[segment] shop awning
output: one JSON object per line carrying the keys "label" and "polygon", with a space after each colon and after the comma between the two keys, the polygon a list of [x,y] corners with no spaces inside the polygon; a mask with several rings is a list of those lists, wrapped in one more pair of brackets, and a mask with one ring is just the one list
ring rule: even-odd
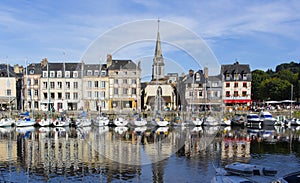
{"label": "shop awning", "polygon": [[227,103],[239,104],[243,104],[250,103],[253,101],[250,99],[238,99],[236,100],[223,100],[225,101],[223,102],[229,104]]}

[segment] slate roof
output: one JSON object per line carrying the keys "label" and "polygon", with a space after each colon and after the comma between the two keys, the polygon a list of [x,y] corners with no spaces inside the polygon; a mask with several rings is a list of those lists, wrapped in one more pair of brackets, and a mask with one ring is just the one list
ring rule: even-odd
{"label": "slate roof", "polygon": [[[41,63],[31,63],[33,64],[29,64],[27,67],[27,74],[29,75],[42,74],[42,67]],[[24,74],[26,74],[26,69],[25,72]]]}
{"label": "slate roof", "polygon": [[249,64],[240,64],[237,62],[236,62],[233,64],[222,65],[221,68],[221,73],[224,74],[234,74],[238,73],[240,74],[247,73],[245,74],[250,73],[250,68]]}
{"label": "slate roof", "polygon": [[[224,77],[226,81],[240,81],[238,80],[247,81],[252,81],[250,68],[249,64],[239,64],[239,62],[235,62],[234,64],[224,65],[221,66],[221,73],[223,77]],[[235,77],[235,74],[238,74],[238,77]],[[244,75],[246,75],[246,78],[244,78]]]}
{"label": "slate roof", "polygon": [[[100,69],[100,64],[85,64],[84,67],[84,75],[87,76],[87,71],[91,70],[91,71],[95,72],[93,71],[99,71]],[[105,64],[101,64],[101,71],[105,70],[106,72],[107,68],[107,65]]]}
{"label": "slate roof", "polygon": [[107,68],[110,70],[119,70],[123,69],[130,70],[135,70],[137,69],[137,65],[131,60],[112,60],[112,64]]}
{"label": "slate roof", "polygon": [[[83,63],[79,62],[76,62],[78,63],[48,63],[48,70],[51,71],[62,71],[62,77],[66,77],[63,75],[65,74],[64,71],[71,71],[70,73],[70,78],[74,77],[72,76],[73,72],[72,71],[78,71],[78,77],[76,78],[80,78],[81,76],[81,64]],[[41,66],[41,75],[43,71],[47,71],[47,65],[43,66]],[[65,70],[64,68],[65,66]],[[56,73],[57,75],[57,72]]]}
{"label": "slate roof", "polygon": [[208,76],[208,81],[221,81],[222,80],[222,76],[220,73],[219,75],[213,76]]}
{"label": "slate roof", "polygon": [[[0,64],[0,77],[8,77],[7,68],[7,64]],[[13,66],[12,68],[9,64],[9,76],[12,77],[16,77],[16,74],[14,73]]]}
{"label": "slate roof", "polygon": [[[188,74],[184,77],[183,77],[182,81],[184,84],[193,83],[204,83],[205,80],[203,71],[202,70],[198,70],[197,73],[196,71],[192,77]],[[196,80],[196,74],[199,73],[200,75],[200,81],[198,80]],[[194,76],[194,80],[193,82],[193,78]]]}

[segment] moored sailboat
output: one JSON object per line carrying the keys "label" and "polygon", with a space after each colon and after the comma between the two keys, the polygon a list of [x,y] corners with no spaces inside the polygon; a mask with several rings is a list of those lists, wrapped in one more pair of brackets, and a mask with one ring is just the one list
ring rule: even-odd
{"label": "moored sailboat", "polygon": [[30,117],[29,114],[29,113],[27,110],[26,112],[21,114],[19,119],[16,122],[16,126],[19,127],[34,126],[36,124],[36,120],[35,119]]}
{"label": "moored sailboat", "polygon": [[13,126],[14,125],[16,121],[14,119],[10,118],[2,118],[0,121],[0,127],[4,127]]}

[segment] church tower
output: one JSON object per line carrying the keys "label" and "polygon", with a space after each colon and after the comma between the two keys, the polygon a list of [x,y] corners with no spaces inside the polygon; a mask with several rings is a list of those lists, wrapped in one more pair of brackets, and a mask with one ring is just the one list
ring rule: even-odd
{"label": "church tower", "polygon": [[159,24],[160,20],[158,20],[158,28],[156,44],[155,53],[153,61],[152,70],[152,81],[164,79],[164,60],[162,54],[161,44],[160,37],[159,28]]}

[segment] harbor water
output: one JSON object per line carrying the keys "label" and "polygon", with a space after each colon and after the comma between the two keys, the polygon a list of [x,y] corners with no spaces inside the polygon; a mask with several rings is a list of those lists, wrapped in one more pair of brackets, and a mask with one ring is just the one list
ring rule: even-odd
{"label": "harbor water", "polygon": [[5,128],[0,128],[0,182],[210,182],[215,175],[215,169],[234,162],[239,162],[264,165],[277,169],[278,173],[274,179],[295,171],[300,170],[300,127],[289,128],[277,127],[266,129],[253,129],[237,127],[208,126],[198,127],[191,126],[185,127],[166,127],[162,128],[152,127],[135,128],[125,127],[99,127],[91,126],[83,128],[24,127],[20,128],[13,127]]}

